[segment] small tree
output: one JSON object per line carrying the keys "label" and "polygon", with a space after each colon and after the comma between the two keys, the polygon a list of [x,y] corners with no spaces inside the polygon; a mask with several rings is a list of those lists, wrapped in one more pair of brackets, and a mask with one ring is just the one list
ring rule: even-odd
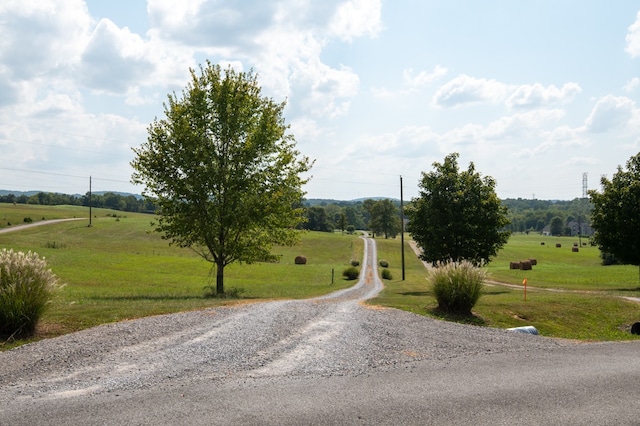
{"label": "small tree", "polygon": [[559,236],[563,234],[564,225],[563,222],[562,218],[558,216],[556,216],[551,219],[550,226],[550,234],[554,236]]}
{"label": "small tree", "polygon": [[589,194],[593,207],[591,218],[591,226],[596,230],[592,241],[599,246],[600,250],[615,258],[622,263],[640,266],[640,152],[627,161],[625,170],[619,166],[611,181],[605,177],[601,178],[602,192],[591,190]]}
{"label": "small tree", "polygon": [[458,153],[453,153],[445,157],[444,163],[433,163],[435,170],[422,175],[420,196],[412,201],[406,212],[409,222],[407,228],[412,237],[422,249],[421,259],[432,263],[467,260],[477,265],[489,261],[507,241],[510,233],[503,229],[508,223],[506,208],[502,205],[495,192],[495,181],[489,177],[483,177],[476,172],[472,162],[466,171],[459,172],[457,161]]}
{"label": "small tree", "polygon": [[236,72],[230,67],[223,71],[221,67],[207,62],[207,67],[200,67],[200,76],[191,69],[191,80],[180,97],[170,94],[165,108],[165,119],[155,121],[150,125],[147,142],[133,151],[138,155],[131,164],[135,171],[132,177],[133,183],[146,185],[145,195],[154,197],[159,207],[157,229],[175,244],[191,248],[216,267],[216,294],[224,294],[224,268],[234,262],[248,262],[272,258],[270,248],[275,244],[293,244],[297,238],[296,228],[304,219],[301,201],[304,194],[301,187],[307,181],[299,176],[310,169],[312,163],[305,157],[300,159],[293,136],[288,134],[283,115],[284,104],[263,97],[254,72]]}
{"label": "small tree", "polygon": [[390,199],[382,199],[369,204],[369,206],[371,217],[369,223],[369,227],[374,233],[383,234],[385,239],[390,237],[394,238],[400,231],[400,222],[398,209]]}

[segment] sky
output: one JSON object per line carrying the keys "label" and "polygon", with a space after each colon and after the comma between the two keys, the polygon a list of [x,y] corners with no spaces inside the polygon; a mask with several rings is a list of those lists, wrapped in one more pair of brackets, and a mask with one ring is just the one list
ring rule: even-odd
{"label": "sky", "polygon": [[189,70],[207,62],[256,72],[263,95],[288,104],[283,112],[301,154],[316,160],[305,189],[307,198],[346,200],[373,197],[400,198],[400,178],[405,201],[418,196],[420,176],[455,151],[462,171],[472,163],[480,174],[494,178],[499,198],[569,200],[583,196],[583,189],[600,189],[601,176],[610,177],[640,150],[640,4],[635,0],[535,0],[320,0],[1,0],[0,5],[0,189],[83,194],[91,190],[142,193],[144,188],[130,184],[134,149],[146,141],[148,125],[156,118],[162,119],[168,94],[181,92],[189,80]]}

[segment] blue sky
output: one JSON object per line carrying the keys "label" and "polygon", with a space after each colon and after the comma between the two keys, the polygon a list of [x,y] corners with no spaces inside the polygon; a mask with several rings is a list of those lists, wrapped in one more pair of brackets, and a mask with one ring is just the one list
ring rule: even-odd
{"label": "blue sky", "polygon": [[85,193],[91,175],[94,191],[112,190],[139,193],[144,189],[130,185],[132,150],[146,140],[146,128],[155,117],[161,117],[168,92],[180,92],[187,82],[189,69],[207,61],[257,71],[264,95],[287,101],[285,116],[302,154],[316,160],[306,192],[309,198],[349,199],[378,196],[399,198],[399,176],[403,176],[405,199],[417,196],[420,176],[451,152],[459,152],[461,169],[473,161],[477,171],[496,180],[500,198],[573,199],[582,195],[584,172],[588,177],[588,189],[598,189],[601,175],[610,176],[640,148],[640,4],[630,0],[604,1],[410,0],[280,0],[182,0],[53,0],[45,1],[2,0],[0,10],[0,189]]}

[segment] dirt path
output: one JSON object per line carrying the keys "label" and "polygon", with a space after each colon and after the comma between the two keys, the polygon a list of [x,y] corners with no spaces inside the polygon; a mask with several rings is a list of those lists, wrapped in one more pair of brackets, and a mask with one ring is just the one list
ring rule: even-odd
{"label": "dirt path", "polygon": [[86,218],[68,218],[66,219],[62,219],[46,220],[33,223],[25,224],[21,225],[13,226],[6,228],[0,229],[0,234],[5,233],[13,232],[35,227],[57,223],[71,221],[86,220]]}

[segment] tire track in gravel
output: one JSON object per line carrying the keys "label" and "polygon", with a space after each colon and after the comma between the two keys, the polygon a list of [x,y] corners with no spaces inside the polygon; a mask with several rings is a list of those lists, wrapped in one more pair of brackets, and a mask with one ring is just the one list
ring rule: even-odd
{"label": "tire track in gravel", "polygon": [[371,344],[357,319],[360,302],[377,294],[383,287],[377,274],[375,240],[364,238],[364,256],[361,276],[356,286],[309,300],[267,302],[166,316],[153,317],[107,325],[28,345],[0,354],[0,403],[8,397],[6,390],[19,398],[65,398],[122,390],[147,388],[172,379],[217,380],[232,376],[257,377],[292,375],[328,375],[364,367],[369,364],[368,348]]}

